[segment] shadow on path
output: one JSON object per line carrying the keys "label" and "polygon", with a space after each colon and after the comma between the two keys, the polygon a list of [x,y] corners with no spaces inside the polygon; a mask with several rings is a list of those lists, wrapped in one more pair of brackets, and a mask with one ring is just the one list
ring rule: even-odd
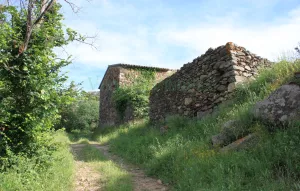
{"label": "shadow on path", "polygon": [[[119,157],[109,152],[109,145],[91,144],[90,145],[98,149],[105,156],[110,160],[118,164],[119,167],[125,170],[132,176],[134,188],[134,191],[166,191],[168,190],[167,186],[163,185],[161,181],[147,176],[145,174],[141,169],[131,164],[126,163]],[[71,145],[73,151],[77,159],[76,163],[81,163],[84,161],[83,157],[79,153],[81,149],[86,145],[84,144],[75,144]],[[98,180],[101,178],[99,174],[98,179]],[[93,182],[90,182],[91,185],[93,185]],[[76,189],[76,191],[82,191],[77,189]],[[98,190],[101,190],[100,186]],[[99,180],[98,183],[99,185]]]}
{"label": "shadow on path", "polygon": [[88,163],[81,158],[81,154],[80,153],[82,149],[85,145],[83,144],[73,144],[75,145],[71,145],[72,152],[75,158],[76,173],[75,176],[75,191],[102,191],[103,189],[101,186],[101,177],[100,173],[96,170],[91,167]]}

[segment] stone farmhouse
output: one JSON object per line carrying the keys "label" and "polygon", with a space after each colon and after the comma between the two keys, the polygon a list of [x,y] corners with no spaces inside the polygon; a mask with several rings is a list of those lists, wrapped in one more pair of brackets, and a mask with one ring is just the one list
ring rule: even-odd
{"label": "stone farmhouse", "polygon": [[100,98],[99,119],[101,127],[114,125],[134,120],[133,110],[128,106],[125,111],[125,116],[121,119],[116,109],[113,99],[113,92],[119,87],[127,86],[133,83],[133,82],[139,74],[140,69],[152,69],[155,73],[155,84],[161,81],[167,77],[175,72],[175,70],[164,68],[152,67],[135,65],[123,64],[119,64],[109,65],[99,87],[100,91]]}

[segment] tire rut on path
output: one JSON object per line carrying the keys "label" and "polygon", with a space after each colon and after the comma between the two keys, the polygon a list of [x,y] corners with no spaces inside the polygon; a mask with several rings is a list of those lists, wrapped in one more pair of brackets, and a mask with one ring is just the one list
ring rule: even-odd
{"label": "tire rut on path", "polygon": [[100,150],[105,156],[114,162],[118,164],[121,168],[125,170],[132,175],[134,187],[134,191],[165,191],[169,190],[167,186],[162,184],[163,183],[159,180],[146,176],[144,172],[139,168],[131,164],[126,163],[119,157],[110,153],[109,150],[109,146],[107,145],[93,144],[90,144]]}
{"label": "tire rut on path", "polygon": [[[134,191],[169,191],[168,187],[159,180],[149,177],[145,175],[144,171],[131,164],[126,163],[119,157],[110,153],[108,145],[92,144],[89,145],[93,146],[103,153],[108,159],[114,162],[119,165],[119,167],[127,171],[132,176],[134,188]],[[101,175],[93,169],[86,163],[82,161],[76,161],[76,186],[75,191],[102,191],[100,181]],[[71,146],[72,150],[76,156],[85,145],[86,144],[72,144]]]}
{"label": "tire rut on path", "polygon": [[98,172],[90,166],[87,162],[81,161],[77,159],[79,155],[81,150],[84,146],[84,144],[74,144],[72,145],[71,146],[72,152],[75,157],[76,161],[75,162],[76,171],[75,178],[75,187],[74,191],[100,191],[104,190],[102,189],[100,181],[101,177],[100,173]]}

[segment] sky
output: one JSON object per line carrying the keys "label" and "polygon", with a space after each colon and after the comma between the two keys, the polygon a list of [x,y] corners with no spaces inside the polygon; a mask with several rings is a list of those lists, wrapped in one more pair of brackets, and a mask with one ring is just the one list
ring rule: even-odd
{"label": "sky", "polygon": [[229,42],[233,42],[258,55],[274,61],[286,54],[290,55],[300,40],[300,0],[294,0],[166,0],[72,0],[81,10],[77,13],[73,13],[69,6],[61,1],[63,6],[62,11],[65,17],[64,24],[84,35],[97,37],[93,39],[96,48],[80,43],[72,43],[63,50],[57,50],[60,55],[72,55],[73,62],[62,71],[68,73],[69,81],[82,82],[82,88],[87,91],[97,89],[109,64],[123,63],[179,69],[182,65],[205,53],[210,47],[215,48]]}

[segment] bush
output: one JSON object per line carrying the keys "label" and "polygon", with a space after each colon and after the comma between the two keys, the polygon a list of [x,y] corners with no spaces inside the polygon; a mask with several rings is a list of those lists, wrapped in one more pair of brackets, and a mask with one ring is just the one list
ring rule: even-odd
{"label": "bush", "polygon": [[60,126],[65,128],[67,132],[75,132],[73,133],[80,132],[87,133],[91,132],[98,126],[99,110],[99,102],[94,100],[79,100],[65,108],[62,114],[61,122]]}
{"label": "bush", "polygon": [[155,70],[151,69],[139,69],[139,73],[138,77],[133,76],[129,76],[129,78],[132,78],[133,84],[126,86],[122,87],[118,87],[118,88],[113,94],[113,99],[115,103],[119,116],[121,120],[123,119],[125,114],[125,110],[130,106],[133,110],[133,115],[135,119],[140,119],[145,117],[148,115],[149,105],[149,97],[151,88],[154,86],[155,74]]}
{"label": "bush", "polygon": [[25,155],[20,153],[18,154],[10,153],[9,161],[7,161],[9,166],[5,171],[0,172],[0,190],[11,191],[21,190],[24,191],[33,191],[31,190],[39,191],[72,190],[74,178],[74,160],[72,155],[69,151],[69,141],[66,135],[63,131],[64,130],[60,130],[51,134],[53,138],[49,144],[52,145],[53,150],[50,155],[43,149],[40,147],[38,156],[28,157]]}

